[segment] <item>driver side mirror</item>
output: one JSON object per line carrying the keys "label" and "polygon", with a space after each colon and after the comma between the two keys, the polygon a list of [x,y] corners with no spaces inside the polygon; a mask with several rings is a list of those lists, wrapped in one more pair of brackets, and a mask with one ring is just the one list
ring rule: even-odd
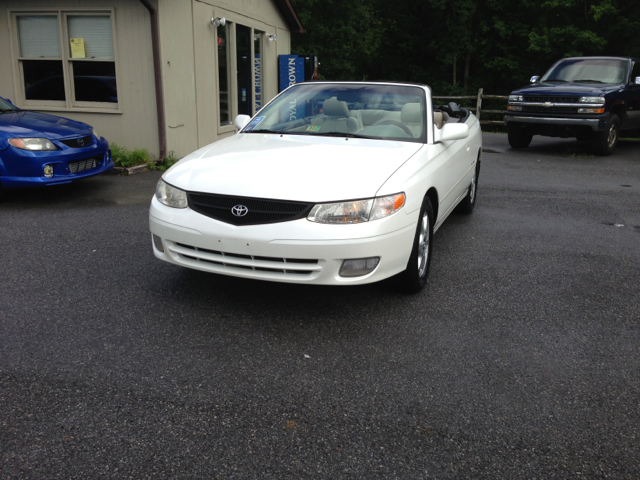
{"label": "driver side mirror", "polygon": [[539,76],[532,76],[530,79],[530,83],[532,83],[533,84],[538,82],[540,78]]}
{"label": "driver side mirror", "polygon": [[234,123],[236,127],[238,130],[242,130],[249,122],[250,120],[250,116],[241,114],[236,117]]}
{"label": "driver side mirror", "polygon": [[635,83],[636,85],[640,85],[640,77],[635,77]]}
{"label": "driver side mirror", "polygon": [[467,138],[469,135],[469,129],[468,125],[459,123],[449,123],[443,125],[441,129],[434,129],[435,133],[435,142],[439,142],[453,140],[457,140]]}

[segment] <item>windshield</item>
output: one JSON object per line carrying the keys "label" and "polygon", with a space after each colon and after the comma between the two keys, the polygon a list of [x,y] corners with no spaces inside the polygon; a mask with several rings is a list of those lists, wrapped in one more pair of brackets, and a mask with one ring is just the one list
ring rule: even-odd
{"label": "windshield", "polygon": [[18,109],[2,98],[0,96],[0,111],[7,111],[12,110],[10,111],[16,110]]}
{"label": "windshield", "polygon": [[564,82],[587,83],[614,84],[619,84],[624,83],[626,76],[627,62],[623,60],[583,58],[581,59],[571,59],[563,60],[554,65],[542,78],[540,82]]}
{"label": "windshield", "polygon": [[258,113],[256,117],[244,128],[243,133],[272,133],[304,135],[331,136],[397,140],[411,142],[424,142],[425,128],[425,99],[424,90],[418,87],[376,84],[332,84],[312,83],[293,86]]}

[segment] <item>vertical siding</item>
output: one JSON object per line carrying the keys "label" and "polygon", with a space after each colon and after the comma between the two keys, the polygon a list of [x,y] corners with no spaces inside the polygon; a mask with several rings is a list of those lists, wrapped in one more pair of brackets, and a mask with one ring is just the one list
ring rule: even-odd
{"label": "vertical siding", "polygon": [[217,54],[218,49],[217,42],[216,29],[211,25],[210,21],[213,11],[211,6],[197,2],[193,2],[193,16],[195,55],[196,101],[198,132],[198,148],[218,140],[217,128],[219,121],[218,95],[219,89]]}
{"label": "vertical siding", "polygon": [[10,45],[8,10],[47,8],[73,9],[102,8],[115,10],[115,28],[114,47],[117,51],[116,63],[119,101],[122,113],[88,113],[62,109],[46,112],[85,122],[95,127],[109,141],[130,149],[147,148],[151,154],[158,156],[159,150],[151,39],[150,16],[146,9],[139,1],[125,0],[32,0],[28,2],[17,0],[3,2],[0,8],[0,63],[5,66],[0,69],[0,95],[16,100],[13,71],[15,67],[11,58]]}
{"label": "vertical siding", "polygon": [[161,46],[162,67],[167,139],[167,147],[169,151],[173,151],[180,157],[185,156],[198,148],[196,107],[194,42],[192,4],[191,0],[159,0],[159,11]]}

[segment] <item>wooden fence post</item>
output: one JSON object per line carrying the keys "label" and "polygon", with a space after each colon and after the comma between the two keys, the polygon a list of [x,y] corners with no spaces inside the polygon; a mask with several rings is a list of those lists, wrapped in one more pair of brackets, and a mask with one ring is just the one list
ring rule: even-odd
{"label": "wooden fence post", "polygon": [[481,111],[483,88],[479,88],[478,91],[477,100],[476,111],[475,113],[478,120],[479,121],[480,121]]}

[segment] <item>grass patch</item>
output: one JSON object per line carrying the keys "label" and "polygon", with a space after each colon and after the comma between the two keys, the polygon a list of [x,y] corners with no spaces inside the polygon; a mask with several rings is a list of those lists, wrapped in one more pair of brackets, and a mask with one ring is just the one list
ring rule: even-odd
{"label": "grass patch", "polygon": [[112,158],[116,167],[128,168],[140,165],[147,165],[150,171],[151,170],[165,171],[180,160],[172,150],[162,161],[156,162],[152,155],[145,149],[137,149],[132,151],[113,143],[110,145]]}
{"label": "grass patch", "polygon": [[152,170],[166,171],[168,169],[180,160],[173,151],[170,151],[164,158],[161,162],[150,162],[148,165],[149,169]]}
{"label": "grass patch", "polygon": [[138,149],[130,151],[124,147],[121,147],[115,144],[110,145],[112,158],[116,167],[130,168],[139,165],[147,164],[153,161],[150,155],[146,149]]}

